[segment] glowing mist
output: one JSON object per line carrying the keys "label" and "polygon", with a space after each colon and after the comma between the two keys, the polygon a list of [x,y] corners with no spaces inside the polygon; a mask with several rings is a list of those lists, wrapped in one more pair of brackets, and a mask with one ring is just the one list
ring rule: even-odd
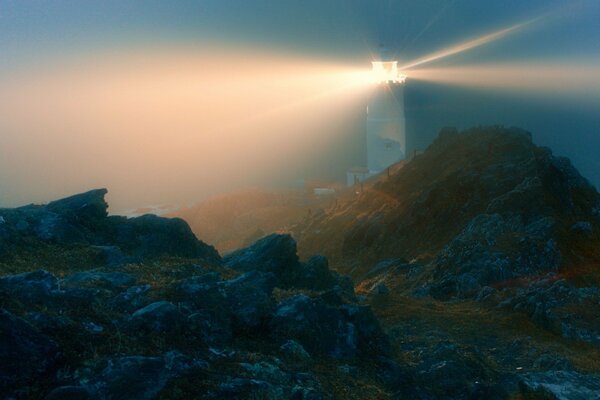
{"label": "glowing mist", "polygon": [[368,74],[362,70],[338,64],[288,55],[276,55],[259,49],[213,48],[151,49],[130,54],[105,54],[24,70],[17,74],[0,76],[0,180],[21,188],[19,195],[4,195],[5,206],[33,200],[44,201],[93,187],[109,187],[113,210],[151,203],[195,201],[204,195],[242,186],[264,183],[285,175],[288,170],[298,169],[318,155],[317,149],[326,146],[343,132],[348,113],[355,113],[371,83]]}

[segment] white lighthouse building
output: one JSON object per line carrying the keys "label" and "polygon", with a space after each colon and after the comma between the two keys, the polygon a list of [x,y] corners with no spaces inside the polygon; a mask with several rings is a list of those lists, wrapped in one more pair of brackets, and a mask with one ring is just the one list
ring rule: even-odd
{"label": "white lighthouse building", "polygon": [[354,168],[348,172],[347,180],[348,186],[362,181],[385,170],[390,166],[406,158],[407,154],[406,139],[406,127],[404,111],[404,87],[406,76],[401,74],[398,70],[398,62],[393,60],[387,55],[387,51],[382,50],[380,58],[372,63],[374,80],[376,85],[368,102],[366,124],[367,168]]}

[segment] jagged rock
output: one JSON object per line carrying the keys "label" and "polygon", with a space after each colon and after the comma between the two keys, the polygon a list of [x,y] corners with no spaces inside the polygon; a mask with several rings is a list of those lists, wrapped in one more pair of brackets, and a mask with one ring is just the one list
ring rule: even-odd
{"label": "jagged rock", "polygon": [[61,281],[61,286],[68,287],[93,286],[98,286],[108,288],[112,290],[119,290],[135,284],[136,279],[129,274],[118,272],[79,272],[67,277]]}
{"label": "jagged rock", "polygon": [[304,348],[301,344],[294,340],[287,340],[280,348],[281,352],[285,355],[297,361],[309,361],[311,358]]}
{"label": "jagged rock", "polygon": [[204,361],[190,359],[177,352],[170,352],[161,357],[129,356],[107,360],[106,365],[98,374],[90,377],[77,389],[70,387],[69,392],[82,393],[88,392],[92,394],[91,398],[133,400],[149,400],[155,398],[162,391],[169,381],[182,375],[193,371],[206,369],[207,365]]}
{"label": "jagged rock", "polygon": [[555,222],[552,218],[541,218],[524,225],[520,217],[505,217],[499,214],[482,214],[473,219],[464,231],[451,242],[440,254],[435,262],[434,282],[431,288],[431,294],[438,299],[447,299],[454,296],[462,298],[475,297],[482,287],[516,278],[521,276],[536,275],[557,269],[561,262],[561,256],[557,244],[552,235]]}
{"label": "jagged rock", "polygon": [[174,332],[181,327],[182,322],[184,319],[178,308],[170,302],[164,301],[159,301],[150,304],[134,312],[125,324],[125,328],[131,331],[143,330],[144,331],[169,332]]}
{"label": "jagged rock", "polygon": [[263,238],[246,248],[238,250],[224,257],[224,264],[230,268],[242,271],[247,271],[254,270],[266,272],[271,272],[280,277],[298,264],[298,258],[296,252],[296,242],[290,235],[284,234],[273,234]]}
{"label": "jagged rock", "polygon": [[78,194],[65,198],[51,202],[46,205],[47,210],[54,213],[67,216],[74,219],[100,219],[104,218],[109,214],[107,213],[108,205],[104,198],[108,191],[105,189],[96,189],[84,193]]}
{"label": "jagged rock", "polygon": [[133,312],[147,305],[148,302],[146,294],[151,290],[151,286],[147,284],[145,285],[137,286],[133,286],[115,296],[109,303],[114,308],[123,312]]}
{"label": "jagged rock", "polygon": [[324,290],[331,289],[336,283],[336,278],[329,268],[328,261],[326,257],[318,255],[311,258],[305,263],[300,264],[297,272],[291,283],[292,286],[302,288],[308,288],[312,290]]}
{"label": "jagged rock", "polygon": [[8,241],[10,245],[17,246],[20,251],[27,251],[31,244],[28,240],[33,238],[59,246],[69,246],[75,243],[94,246],[103,256],[107,265],[116,265],[126,262],[159,257],[164,255],[199,258],[217,262],[221,259],[215,249],[198,240],[185,221],[176,218],[172,219],[149,215],[129,219],[124,217],[107,216],[108,205],[104,199],[107,189],[98,189],[52,202],[46,205],[31,205],[13,209],[0,209],[0,213],[4,221],[0,230],[0,238]]}
{"label": "jagged rock", "polygon": [[562,370],[564,371],[573,370],[573,366],[569,360],[558,354],[543,354],[534,361],[533,366],[536,369],[545,371],[552,370]]}
{"label": "jagged rock", "polygon": [[95,249],[98,250],[103,258],[106,265],[112,267],[121,265],[130,262],[134,262],[136,258],[125,256],[122,251],[118,246],[112,245],[104,246],[99,245],[95,246],[91,246]]}
{"label": "jagged rock", "polygon": [[255,379],[241,378],[231,378],[218,386],[218,390],[211,397],[216,399],[227,398],[237,399],[252,398],[258,398],[268,400],[274,400],[283,398],[283,390],[280,388],[274,387],[267,382]]}
{"label": "jagged rock", "polygon": [[86,387],[80,386],[63,386],[55,389],[51,391],[45,399],[46,400],[90,400],[94,399],[94,392]]}
{"label": "jagged rock", "polygon": [[271,314],[274,308],[274,303],[271,297],[276,281],[275,274],[256,271],[250,271],[234,279],[221,282],[220,285],[225,293],[229,309],[233,316],[234,322],[238,329],[254,329],[260,327],[267,319]]}
{"label": "jagged rock", "polygon": [[206,344],[211,345],[228,343],[233,337],[232,319],[228,312],[222,312],[207,310],[201,310],[189,315],[187,319],[187,326],[188,330]]}
{"label": "jagged rock", "polygon": [[154,258],[166,255],[194,258],[198,257],[214,261],[219,261],[219,255],[213,247],[205,244],[197,239],[186,222],[177,218],[165,218],[149,214],[135,218],[107,217],[114,232],[108,240],[117,245],[127,253],[144,259],[149,258]]}
{"label": "jagged rock", "polygon": [[37,270],[37,271],[5,276],[0,278],[0,291],[3,291],[22,302],[30,304],[46,302],[58,288],[58,279],[52,274],[45,270]]}
{"label": "jagged rock", "polygon": [[492,385],[493,378],[492,374],[479,355],[472,351],[459,349],[454,343],[442,342],[436,346],[432,353],[426,354],[423,360],[416,368],[416,385],[433,398],[471,399],[470,398],[500,399],[508,397],[506,393],[502,393],[502,389]]}
{"label": "jagged rock", "polygon": [[[543,279],[530,285],[526,288],[517,290],[516,294],[499,303],[498,307],[527,313],[537,325],[561,335],[566,338],[583,341],[596,345],[600,345],[600,322],[597,317],[597,313],[600,312],[600,289],[596,287],[578,288],[564,280],[557,280],[551,279]],[[572,310],[575,305],[580,312],[575,314]]]}
{"label": "jagged rock", "polygon": [[3,309],[0,309],[0,393],[7,394],[18,387],[25,387],[46,375],[50,374],[59,356],[59,349],[55,342],[40,333],[28,323],[22,319],[15,316]]}
{"label": "jagged rock", "polygon": [[587,236],[591,236],[593,232],[593,227],[591,223],[587,221],[580,221],[571,226],[570,230],[573,232],[583,234]]}
{"label": "jagged rock", "polygon": [[596,400],[600,399],[600,375],[582,374],[572,371],[550,371],[546,372],[525,374],[520,381],[520,387],[523,394],[531,396],[535,395],[542,399],[563,400]]}
{"label": "jagged rock", "polygon": [[360,352],[379,355],[386,354],[389,350],[387,339],[369,308],[363,306],[345,305],[338,307],[329,305],[320,299],[312,299],[304,295],[298,295],[282,301],[278,306],[271,322],[272,333],[277,338],[297,340],[310,354],[323,354],[341,359],[354,357]]}
{"label": "jagged rock", "polygon": [[279,338],[296,340],[312,354],[325,354],[337,358],[351,358],[356,355],[358,344],[356,328],[339,309],[326,305],[323,301],[314,300],[304,295],[298,295],[280,302],[271,323],[275,337]]}
{"label": "jagged rock", "polygon": [[390,354],[391,348],[387,337],[383,331],[377,319],[370,308],[371,307],[353,304],[346,304],[340,307],[341,309],[356,328],[359,350],[364,353],[381,356]]}

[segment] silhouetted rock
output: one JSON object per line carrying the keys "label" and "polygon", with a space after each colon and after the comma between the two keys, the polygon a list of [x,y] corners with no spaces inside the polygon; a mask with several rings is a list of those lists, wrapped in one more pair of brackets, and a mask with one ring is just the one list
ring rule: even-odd
{"label": "silhouetted rock", "polygon": [[0,392],[5,395],[16,389],[30,384],[50,373],[59,356],[59,349],[55,342],[40,333],[28,323],[22,319],[15,316],[3,309],[0,309]]}
{"label": "silhouetted rock", "polygon": [[107,211],[108,205],[104,199],[107,189],[98,189],[51,202],[46,205],[31,205],[13,209],[0,209],[0,216],[4,222],[0,226],[0,247],[6,250],[10,246],[16,246],[16,250],[27,251],[32,238],[58,246],[68,246],[73,244],[92,245],[100,252],[108,265],[116,265],[137,260],[160,257],[164,255],[206,259],[218,262],[219,256],[214,248],[203,243],[196,238],[187,224],[183,220],[164,218],[153,215],[146,215],[135,218],[108,216]]}
{"label": "silhouetted rock", "polygon": [[175,332],[180,328],[183,321],[183,317],[177,307],[171,303],[166,301],[159,301],[150,304],[134,312],[125,324],[125,328],[132,332],[140,330],[144,331],[167,332]]}
{"label": "silhouetted rock", "polygon": [[596,400],[600,399],[600,375],[582,374],[571,371],[549,371],[547,372],[526,374],[521,378],[520,385],[522,393],[529,398],[534,398],[560,400],[574,400],[585,399]]}
{"label": "silhouetted rock", "polygon": [[224,257],[224,264],[230,268],[242,271],[248,271],[253,270],[273,273],[279,278],[284,277],[286,273],[290,273],[292,268],[298,263],[298,258],[296,252],[296,242],[290,235],[280,234],[272,234],[261,239],[246,248],[238,250]]}
{"label": "silhouetted rock", "polygon": [[337,307],[331,306],[318,299],[312,299],[304,295],[298,295],[283,301],[279,304],[271,322],[271,326],[275,337],[297,340],[310,354],[323,354],[341,359],[354,357],[360,352],[368,353],[372,355],[380,355],[389,352],[387,339],[369,308],[351,305]]}
{"label": "silhouetted rock", "polygon": [[135,278],[131,275],[119,272],[79,272],[67,277],[61,281],[61,286],[66,287],[97,286],[111,289],[112,290],[117,290],[124,289],[135,284]]}
{"label": "silhouetted rock", "polygon": [[238,329],[252,329],[257,328],[262,325],[266,321],[273,311],[275,305],[273,300],[271,294],[275,286],[276,278],[272,273],[268,273],[255,271],[251,271],[231,280],[225,281],[220,284],[226,295],[228,307],[233,316],[234,321]]}
{"label": "silhouetted rock", "polygon": [[462,297],[475,297],[482,287],[498,282],[507,281],[523,276],[536,275],[557,270],[561,262],[561,257],[557,242],[553,236],[554,220],[548,217],[535,220],[525,226],[520,217],[504,217],[499,214],[482,214],[472,220],[462,233],[449,243],[434,262],[435,270],[433,277],[435,280],[430,291],[435,298],[446,299],[453,296]]}
{"label": "silhouetted rock", "polygon": [[91,393],[93,398],[121,399],[126,400],[149,400],[155,398],[171,380],[184,374],[206,368],[207,364],[203,361],[190,359],[177,352],[170,352],[161,357],[129,356],[106,360],[106,365],[98,374],[86,378],[86,383],[81,385],[80,390],[70,387],[67,391],[79,394],[87,392]]}

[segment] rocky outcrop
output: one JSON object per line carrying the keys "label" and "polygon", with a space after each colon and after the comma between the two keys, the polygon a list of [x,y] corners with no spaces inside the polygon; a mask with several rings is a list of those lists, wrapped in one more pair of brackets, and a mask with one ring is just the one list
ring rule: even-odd
{"label": "rocky outcrop", "polygon": [[14,392],[20,392],[21,396],[27,396],[27,387],[44,378],[51,375],[59,357],[59,349],[55,342],[39,332],[23,319],[17,317],[4,309],[0,309],[0,392],[4,395]]}
{"label": "rocky outcrop", "polygon": [[344,205],[315,214],[293,230],[303,254],[325,254],[335,266],[352,273],[355,278],[365,279],[373,265],[387,259],[422,260],[432,263],[435,273],[431,278],[434,293],[441,298],[474,296],[482,286],[494,284],[519,277],[545,273],[582,260],[590,254],[563,252],[563,247],[577,235],[578,240],[592,240],[591,234],[600,222],[595,212],[600,202],[600,194],[577,171],[567,159],[554,156],[549,149],[536,146],[527,132],[515,128],[483,127],[460,132],[447,128],[422,155],[400,167],[388,177],[383,176],[366,185],[360,196],[342,198]]}
{"label": "rocky outcrop", "polygon": [[0,313],[0,336],[4,334],[0,351],[3,366],[0,372],[0,388],[22,398],[30,398],[128,399],[177,398],[181,385],[202,398],[285,398],[322,399],[324,391],[313,370],[318,362],[335,363],[339,360],[358,365],[375,363],[382,368],[392,354],[388,339],[368,306],[356,304],[351,281],[330,271],[325,257],[314,257],[306,263],[299,262],[294,241],[288,235],[267,238],[242,250],[225,266],[208,263],[204,266],[184,262],[165,268],[157,267],[158,263],[127,265],[118,270],[112,265],[59,277],[48,271],[42,270],[0,277],[0,301],[10,309]]}
{"label": "rocky outcrop", "polygon": [[184,221],[176,218],[171,219],[150,215],[132,218],[107,215],[108,205],[104,199],[107,189],[99,189],[51,202],[46,205],[30,205],[14,209],[0,209],[0,216],[3,222],[0,226],[0,252],[3,248],[5,253],[26,252],[32,245],[31,240],[66,247],[74,244],[91,245],[102,254],[107,264],[115,264],[159,257],[164,255],[206,259],[215,261],[219,259],[218,253],[211,247],[198,240]]}
{"label": "rocky outcrop", "polygon": [[523,394],[529,398],[534,398],[558,400],[584,400],[582,399],[596,400],[600,399],[600,375],[582,374],[571,371],[547,371],[549,372],[525,374],[520,381],[520,387]]}

